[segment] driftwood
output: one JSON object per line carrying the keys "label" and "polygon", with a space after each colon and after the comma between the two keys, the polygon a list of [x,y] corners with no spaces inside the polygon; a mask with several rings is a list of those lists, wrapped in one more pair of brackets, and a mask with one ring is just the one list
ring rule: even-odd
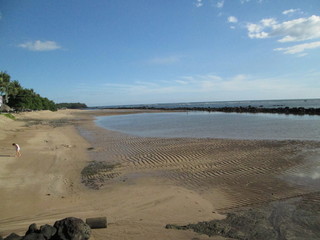
{"label": "driftwood", "polygon": [[97,217],[95,218],[86,218],[86,224],[90,226],[91,229],[106,228],[107,228],[107,221],[106,217]]}

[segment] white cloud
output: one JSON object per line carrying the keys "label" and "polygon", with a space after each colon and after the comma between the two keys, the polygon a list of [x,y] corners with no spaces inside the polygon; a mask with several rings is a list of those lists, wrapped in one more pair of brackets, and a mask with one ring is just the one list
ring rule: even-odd
{"label": "white cloud", "polygon": [[[312,49],[319,48],[320,46],[320,41],[316,41],[316,42],[307,43],[295,45],[290,47],[282,48],[277,48],[273,50],[278,51],[282,51],[286,54],[294,54],[301,53],[308,49]],[[303,54],[304,57],[307,54]]]}
{"label": "white cloud", "polygon": [[277,23],[276,19],[272,18],[268,18],[266,19],[262,19],[261,22],[262,26],[265,27],[272,27],[276,25]]}
{"label": "white cloud", "polygon": [[29,42],[23,43],[18,45],[19,47],[27,49],[33,51],[50,51],[60,49],[62,48],[55,42],[53,41],[45,41],[37,40],[33,42]]}
{"label": "white cloud", "polygon": [[258,24],[248,23],[247,26],[248,34],[249,38],[259,38],[257,39],[262,38],[266,38],[268,37],[268,33],[261,31],[263,30],[263,26]]}
{"label": "white cloud", "polygon": [[283,11],[282,14],[286,15],[290,14],[299,13],[302,11],[299,9],[290,9]]}
{"label": "white cloud", "polygon": [[229,16],[228,18],[228,22],[231,23],[237,23],[238,21],[238,19],[234,16]]}
{"label": "white cloud", "polygon": [[320,16],[314,15],[308,18],[300,18],[289,21],[284,21],[286,22],[278,23],[275,19],[269,18],[271,19],[262,19],[259,24],[247,23],[248,36],[251,38],[259,38],[276,37],[280,37],[279,42],[292,42],[310,40],[320,38]]}
{"label": "white cloud", "polygon": [[281,42],[287,42],[300,41],[309,40],[313,39],[320,38],[320,16],[316,16],[314,15],[308,18],[301,18],[290,21],[284,22],[282,24],[276,25],[273,27],[274,31],[270,33],[270,36],[285,36],[278,41]]}
{"label": "white cloud", "polygon": [[203,1],[201,0],[196,0],[195,5],[197,7],[202,7],[203,5]]}
{"label": "white cloud", "polygon": [[[246,26],[248,33],[249,38],[254,39],[274,38],[278,38],[278,42],[282,43],[297,42],[308,41],[318,39],[320,38],[320,16],[313,15],[307,18],[299,18],[279,23],[273,18],[262,19],[259,23],[248,23]],[[283,52],[286,54],[293,54],[300,53],[300,57],[301,56],[307,55],[302,52],[308,49],[313,49],[319,47],[319,42],[310,42],[308,43],[300,44],[284,48],[277,48],[274,50]],[[297,9],[292,9],[284,11],[286,14],[297,11]]]}
{"label": "white cloud", "polygon": [[249,0],[240,0],[241,4],[247,3],[251,1]]}
{"label": "white cloud", "polygon": [[216,5],[217,8],[223,8],[224,4],[224,0],[220,0],[222,1],[218,1]]}

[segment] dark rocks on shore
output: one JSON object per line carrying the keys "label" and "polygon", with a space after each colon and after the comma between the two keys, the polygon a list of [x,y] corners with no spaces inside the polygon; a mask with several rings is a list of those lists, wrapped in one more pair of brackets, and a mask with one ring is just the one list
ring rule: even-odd
{"label": "dark rocks on shore", "polygon": [[54,226],[57,230],[57,231],[54,237],[54,240],[86,240],[90,238],[91,230],[89,226],[80,219],[76,218],[67,218],[62,220],[55,222]]}
{"label": "dark rocks on shore", "polygon": [[21,240],[23,237],[16,234],[15,233],[11,233],[10,235],[3,239],[6,240]]}
{"label": "dark rocks on shore", "polygon": [[223,220],[215,220],[182,226],[171,224],[166,225],[166,229],[171,229],[184,230],[191,229],[196,232],[210,236],[218,235],[229,238],[244,240],[280,240],[284,239],[297,240],[313,240],[320,239],[320,193],[314,193],[302,197],[289,199],[284,201],[276,201],[259,207],[247,208],[227,213],[227,217]]}
{"label": "dark rocks on shore", "polygon": [[[88,224],[84,223],[81,219],[77,218],[69,217],[55,222],[54,226],[48,225],[48,224],[41,226],[39,230],[35,223],[30,225],[25,235],[26,236],[20,236],[14,233],[11,234],[2,240],[5,240],[87,240],[90,238],[91,230]],[[0,236],[0,240],[3,238]]]}
{"label": "dark rocks on shore", "polygon": [[56,234],[57,230],[56,228],[50,225],[46,225],[48,224],[44,225],[40,227],[40,231],[46,239],[49,239]]}

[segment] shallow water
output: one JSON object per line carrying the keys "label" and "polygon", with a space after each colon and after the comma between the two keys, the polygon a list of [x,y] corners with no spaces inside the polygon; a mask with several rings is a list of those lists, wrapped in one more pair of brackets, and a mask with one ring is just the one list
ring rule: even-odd
{"label": "shallow water", "polygon": [[97,125],[112,130],[117,131],[136,136],[149,137],[174,138],[178,137],[205,138],[249,139],[292,140],[313,140],[320,141],[320,116],[311,116],[307,115],[301,116],[277,114],[265,114],[261,113],[257,114],[243,113],[222,113],[216,112],[212,113],[204,112],[178,112],[176,113],[150,113],[110,116],[104,117],[98,117],[96,121]]}

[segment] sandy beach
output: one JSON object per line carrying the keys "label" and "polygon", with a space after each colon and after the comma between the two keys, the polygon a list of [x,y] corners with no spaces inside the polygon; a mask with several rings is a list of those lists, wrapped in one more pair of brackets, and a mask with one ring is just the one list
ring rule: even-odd
{"label": "sandy beach", "polygon": [[[101,115],[135,113],[139,110],[61,110],[57,112],[46,111],[15,114],[16,120],[12,120],[0,115],[0,236],[4,237],[13,232],[23,235],[30,224],[35,223],[39,226],[45,224],[52,224],[57,220],[70,216],[84,219],[92,217],[107,217],[109,228],[93,230],[91,239],[201,239],[227,239],[222,237],[211,237],[188,230],[184,231],[165,228],[166,224],[175,224],[184,225],[201,221],[224,219],[226,213],[243,207],[256,206],[274,201],[303,196],[318,191],[319,185],[310,185],[301,176],[314,168],[314,159],[319,158],[320,142],[308,141],[271,141],[179,138],[175,139],[148,138],[136,137],[100,128],[94,124],[94,116]],[[22,157],[18,158],[14,157],[15,151],[12,145],[14,141],[21,146]]]}

